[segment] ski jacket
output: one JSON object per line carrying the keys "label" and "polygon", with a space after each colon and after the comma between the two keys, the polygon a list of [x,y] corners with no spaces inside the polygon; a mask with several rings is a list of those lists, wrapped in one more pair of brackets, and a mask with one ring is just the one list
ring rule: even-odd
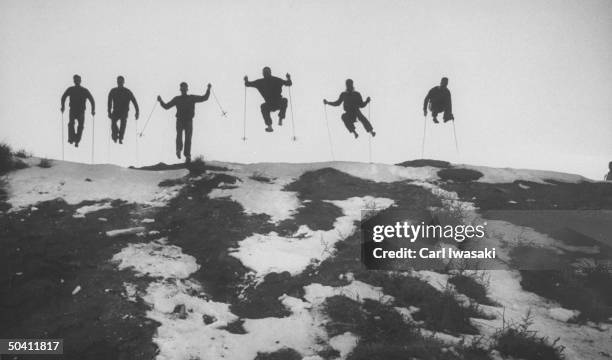
{"label": "ski jacket", "polygon": [[128,89],[124,87],[116,87],[111,89],[108,95],[108,113],[121,116],[127,116],[129,109],[129,103],[133,102],[136,113],[139,113],[139,108],[136,100],[132,92]]}
{"label": "ski jacket", "polygon": [[195,111],[195,103],[199,103],[208,100],[210,93],[210,89],[207,89],[207,92],[203,96],[191,95],[180,95],[175,97],[168,103],[164,103],[163,101],[160,103],[163,108],[167,110],[176,105],[176,118],[182,120],[188,120],[193,119]]}
{"label": "ski jacket", "polygon": [[343,107],[346,112],[355,112],[367,105],[367,103],[363,101],[362,97],[360,93],[356,91],[343,91],[337,100],[333,102],[328,102],[329,105],[334,106],[338,106],[343,102]]}
{"label": "ski jacket", "polygon": [[452,107],[451,94],[448,88],[444,88],[440,86],[436,86],[431,89],[428,93],[424,100],[423,110],[427,110],[428,103],[430,103],[430,108],[434,111],[439,112],[443,111],[452,114]]}
{"label": "ski jacket", "polygon": [[272,76],[267,78],[261,78],[254,81],[245,81],[245,86],[250,87],[256,88],[264,99],[266,103],[277,103],[282,97],[282,85],[291,86],[293,82],[289,79],[285,80]]}
{"label": "ski jacket", "polygon": [[71,113],[84,113],[86,105],[86,100],[89,100],[92,107],[92,111],[95,111],[95,102],[89,90],[81,86],[75,86],[68,87],[62,96],[61,101],[62,109],[64,105],[66,98],[69,97],[69,105]]}

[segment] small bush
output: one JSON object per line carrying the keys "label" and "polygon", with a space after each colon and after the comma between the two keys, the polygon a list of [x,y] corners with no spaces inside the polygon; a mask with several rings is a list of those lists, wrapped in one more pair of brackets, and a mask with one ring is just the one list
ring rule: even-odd
{"label": "small bush", "polygon": [[13,169],[13,158],[11,148],[9,145],[4,144],[0,144],[0,174],[5,173]]}
{"label": "small bush", "polygon": [[50,168],[52,166],[52,162],[51,160],[46,158],[42,158],[39,163],[38,166],[42,168]]}
{"label": "small bush", "polygon": [[224,327],[222,327],[222,329],[228,331],[229,333],[236,334],[245,334],[248,332],[243,328],[244,320],[236,320],[229,323]]}
{"label": "small bush", "polygon": [[273,181],[274,180],[268,177],[263,173],[258,171],[257,171],[253,173],[249,178],[256,181],[264,183],[272,183]]}
{"label": "small bush", "polygon": [[157,185],[160,187],[170,187],[178,185],[181,185],[185,183],[185,180],[181,178],[177,178],[179,179],[167,179],[162,181]]}
{"label": "small bush", "polygon": [[580,310],[577,321],[581,322],[590,321],[605,321],[612,316],[612,289],[610,285],[612,281],[612,272],[605,266],[599,265],[591,268],[583,268],[578,271],[574,269],[534,271],[528,270],[521,271],[521,284],[522,288],[538,295],[559,302],[564,308]]}
{"label": "small bush", "polygon": [[497,350],[503,355],[528,360],[560,360],[564,359],[563,353],[564,347],[560,345],[556,345],[559,339],[557,339],[550,344],[547,337],[542,337],[538,336],[536,331],[532,331],[528,329],[533,322],[530,313],[528,313],[521,324],[504,327],[495,334],[493,348]]}
{"label": "small bush", "polygon": [[10,146],[6,144],[0,144],[0,174],[4,174],[9,172],[13,170],[22,169],[28,167],[28,165],[19,159],[15,159],[15,155],[14,155]]}
{"label": "small bush", "polygon": [[206,172],[206,166],[204,160],[202,156],[198,156],[191,162],[186,165],[186,166],[189,171],[190,175],[195,176],[201,175],[202,174]]}
{"label": "small bush", "polygon": [[409,276],[391,275],[381,272],[371,271],[359,276],[359,280],[363,281],[372,285],[382,287],[385,294],[395,297],[395,306],[406,307],[413,305],[421,309],[412,316],[416,321],[424,321],[426,326],[433,330],[448,332],[454,334],[460,333],[469,334],[477,334],[477,329],[471,324],[470,317],[486,317],[475,307],[463,307],[450,290],[440,291],[421,279]]}
{"label": "small bush", "polygon": [[487,286],[479,282],[474,276],[470,276],[463,274],[459,274],[449,278],[449,283],[455,286],[455,289],[460,293],[481,304],[486,305],[494,306],[498,305],[487,297]]}
{"label": "small bush", "polygon": [[465,347],[461,344],[453,347],[454,351],[449,351],[448,347],[433,336],[424,336],[414,323],[405,321],[401,315],[390,305],[367,299],[362,303],[353,300],[342,296],[335,296],[327,299],[323,308],[324,313],[329,319],[326,328],[330,337],[347,332],[351,332],[359,337],[359,342],[349,355],[347,360],[400,360],[416,358],[420,359],[453,360],[465,359],[476,360],[482,360],[489,359],[485,350]]}
{"label": "small bush", "polygon": [[14,156],[21,158],[27,158],[31,156],[29,153],[28,153],[23,149],[20,150],[14,153]]}
{"label": "small bush", "polygon": [[359,334],[361,331],[358,329],[363,329],[367,327],[367,315],[363,312],[359,303],[346,297],[337,295],[327,298],[324,305],[324,312],[330,320],[325,326],[330,337],[333,337],[344,333],[348,331]]}
{"label": "small bush", "polygon": [[29,167],[29,165],[23,161],[19,159],[14,159],[13,166],[14,169],[17,170],[23,169]]}
{"label": "small bush", "polygon": [[450,168],[446,169],[438,170],[437,175],[443,180],[451,180],[455,182],[468,182],[477,180],[485,175],[480,172],[475,170],[462,168]]}

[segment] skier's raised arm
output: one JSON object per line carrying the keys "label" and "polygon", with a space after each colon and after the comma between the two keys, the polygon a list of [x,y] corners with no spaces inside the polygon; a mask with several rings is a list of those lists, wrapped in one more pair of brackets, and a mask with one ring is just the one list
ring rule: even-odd
{"label": "skier's raised arm", "polygon": [[202,96],[195,96],[195,102],[203,102],[209,99],[211,89],[211,85],[210,82],[207,86],[207,90],[205,94]]}
{"label": "skier's raised arm", "polygon": [[344,100],[344,93],[345,92],[341,93],[338,99],[338,100],[331,102],[324,100],[324,104],[332,106],[339,106]]}
{"label": "skier's raised arm", "polygon": [[255,87],[255,81],[252,82],[248,80],[248,76],[245,75],[244,78],[244,83],[246,87]]}
{"label": "skier's raised arm", "polygon": [[166,110],[170,109],[171,108],[175,105],[175,99],[177,98],[173,98],[169,103],[165,103],[162,99],[161,96],[158,95],[157,99],[161,106]]}
{"label": "skier's raised arm", "polygon": [[283,81],[283,85],[286,86],[292,86],[292,82],[291,77],[289,73],[287,73],[286,76],[286,80]]}

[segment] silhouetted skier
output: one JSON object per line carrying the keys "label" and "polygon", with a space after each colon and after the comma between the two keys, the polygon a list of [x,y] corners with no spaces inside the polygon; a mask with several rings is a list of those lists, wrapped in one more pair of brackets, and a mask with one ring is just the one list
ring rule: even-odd
{"label": "silhouetted skier", "polygon": [[[65,101],[68,96],[70,98],[69,103],[70,110],[69,112],[68,135],[68,142],[78,147],[83,132],[85,116],[86,100],[89,100],[91,107],[91,112],[92,116],[95,115],[95,102],[89,90],[81,86],[81,77],[78,75],[74,75],[73,80],[75,85],[67,88],[61,98],[61,112],[63,113],[65,109]],[[74,126],[75,120],[78,122],[77,128],[75,132]]]}
{"label": "silhouetted skier", "polygon": [[210,95],[211,83],[208,84],[206,93],[202,96],[192,95],[187,95],[188,87],[187,83],[183,82],[180,85],[180,89],[181,95],[174,97],[169,103],[165,103],[160,96],[156,97],[162,107],[167,110],[176,105],[176,156],[180,159],[181,150],[183,150],[183,131],[184,133],[184,152],[185,160],[188,164],[191,160],[191,143],[193,127],[193,120],[195,108],[195,103],[207,101]]}
{"label": "silhouetted skier", "polygon": [[[139,119],[139,109],[138,104],[132,92],[128,89],[124,87],[124,76],[117,76],[117,87],[111,89],[108,95],[108,102],[107,106],[108,116],[111,120],[112,140],[116,143],[118,140],[121,145],[122,143],[125,132],[130,102],[133,103],[135,110],[135,119]],[[120,127],[117,126],[117,121],[120,121]]]}
{"label": "silhouetted skier", "polygon": [[366,101],[363,101],[361,94],[354,90],[353,80],[347,78],[346,83],[346,91],[342,92],[337,100],[333,102],[330,102],[325,99],[323,100],[324,104],[334,106],[339,106],[342,102],[345,112],[341,117],[347,129],[357,138],[358,136],[355,127],[355,123],[358,119],[362,124],[367,132],[374,136],[376,135],[371,124],[359,109],[368,105],[371,99],[367,97]]}
{"label": "silhouetted skier", "polygon": [[609,171],[607,175],[606,175],[604,179],[607,181],[612,181],[612,160],[609,164]]}
{"label": "silhouetted skier", "polygon": [[451,93],[447,87],[448,83],[448,78],[444,77],[441,80],[440,85],[434,87],[430,90],[425,98],[423,107],[424,115],[427,116],[428,104],[432,114],[434,123],[440,123],[437,119],[437,114],[444,112],[443,121],[447,122],[454,119],[452,112],[452,108]]}
{"label": "silhouetted skier", "polygon": [[282,97],[282,85],[291,86],[292,84],[291,78],[289,74],[286,74],[286,80],[283,80],[277,77],[271,76],[271,69],[268,67],[264,67],[262,72],[263,74],[263,78],[250,82],[247,76],[244,77],[244,82],[246,87],[252,87],[256,88],[264,99],[265,103],[261,104],[261,111],[266,127],[265,131],[269,132],[273,132],[271,115],[269,114],[273,111],[279,111],[279,126],[282,126],[282,120],[285,119],[288,102],[286,98]]}

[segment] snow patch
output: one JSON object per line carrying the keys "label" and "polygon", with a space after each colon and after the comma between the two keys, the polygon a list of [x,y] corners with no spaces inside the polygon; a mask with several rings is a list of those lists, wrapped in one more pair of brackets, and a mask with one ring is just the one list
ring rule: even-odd
{"label": "snow patch", "polygon": [[551,180],[568,183],[578,183],[584,181],[591,181],[579,175],[550,171],[505,168],[497,168],[481,166],[461,165],[457,167],[475,170],[481,172],[484,176],[477,180],[477,182],[488,183],[512,183],[515,181],[526,181],[544,184],[548,184],[547,180]]}
{"label": "snow patch", "polygon": [[345,359],[348,355],[357,345],[359,338],[355,335],[349,332],[345,332],[345,333],[338,335],[334,337],[329,340],[329,345],[340,353],[339,359]]}
{"label": "snow patch", "polygon": [[128,269],[133,269],[138,275],[142,276],[147,275],[153,277],[185,279],[192,273],[198,270],[200,266],[197,263],[195,258],[189,255],[183,254],[181,248],[173,245],[166,244],[166,237],[158,240],[147,243],[140,243],[130,244],[112,257],[112,261],[117,262],[119,270]]}
{"label": "snow patch", "polygon": [[549,309],[549,313],[550,317],[557,320],[562,322],[566,322],[575,317],[579,315],[579,311],[566,309],[561,307],[555,307],[557,308],[553,308]]}
{"label": "snow patch", "polygon": [[229,197],[233,200],[241,204],[246,214],[267,214],[271,217],[271,221],[276,223],[283,220],[291,218],[301,204],[295,192],[282,191],[283,187],[294,180],[291,178],[277,178],[268,182],[257,181],[250,178],[251,175],[242,173],[243,174],[236,174],[240,179],[240,184],[234,187],[216,188],[211,191],[208,196],[211,198],[218,198]]}
{"label": "snow patch", "polygon": [[143,227],[131,227],[133,228],[118,229],[107,231],[105,232],[106,236],[111,237],[115,237],[125,235],[133,234],[137,234],[144,231],[146,229]]}
{"label": "snow patch", "polygon": [[392,302],[394,298],[383,293],[382,288],[373,286],[363,282],[356,280],[347,285],[339,287],[324,286],[320,284],[314,283],[304,287],[305,292],[304,299],[311,303],[323,303],[327,298],[335,296],[344,296],[358,302],[362,302],[367,299],[378,301],[384,304]]}
{"label": "snow patch", "polygon": [[75,214],[72,216],[75,218],[84,218],[87,213],[89,213],[104,209],[111,209],[112,207],[111,203],[109,202],[102,202],[104,203],[100,203],[89,205],[83,206],[75,210]]}
{"label": "snow patch", "polygon": [[[51,168],[44,169],[37,167],[32,167],[9,173],[7,177],[8,181],[9,197],[7,201],[12,207],[11,211],[15,211],[40,202],[61,198],[69,204],[75,205],[87,200],[93,200],[118,199],[133,203],[147,204],[151,206],[162,206],[178,192],[180,186],[167,187],[161,188],[157,185],[162,181],[169,179],[176,179],[187,175],[187,170],[159,171],[151,171],[128,169],[113,165],[90,165],[56,160]],[[92,181],[85,181],[86,177]]]}
{"label": "snow patch", "polygon": [[356,229],[355,222],[361,219],[361,210],[365,208],[367,204],[375,204],[376,209],[385,209],[394,203],[391,199],[367,197],[354,197],[346,200],[329,202],[342,209],[344,215],[336,219],[333,230],[323,231],[313,231],[302,225],[295,235],[300,237],[286,237],[280,236],[274,232],[265,235],[261,234],[255,234],[239,242],[238,248],[229,254],[236,257],[247,267],[253,270],[259,278],[269,273],[287,271],[294,275],[302,272],[309,264],[318,263],[333,255],[335,250],[335,244],[349,237]]}
{"label": "snow patch", "polygon": [[[159,348],[158,360],[191,359],[195,358],[208,359],[220,359],[253,360],[259,352],[274,352],[285,347],[292,348],[305,356],[314,356],[322,347],[317,343],[318,339],[326,337],[325,331],[320,325],[320,320],[315,318],[316,314],[309,311],[310,305],[299,299],[284,295],[279,298],[292,314],[283,318],[245,319],[243,324],[246,334],[233,334],[223,328],[239,318],[229,311],[229,304],[214,302],[198,296],[189,295],[201,291],[201,287],[195,282],[180,280],[175,282],[159,281],[150,285],[144,300],[153,307],[146,316],[160,323],[154,341]],[[185,318],[179,318],[173,311],[179,305],[185,305]],[[208,324],[203,322],[203,316],[214,318],[215,322]]]}

